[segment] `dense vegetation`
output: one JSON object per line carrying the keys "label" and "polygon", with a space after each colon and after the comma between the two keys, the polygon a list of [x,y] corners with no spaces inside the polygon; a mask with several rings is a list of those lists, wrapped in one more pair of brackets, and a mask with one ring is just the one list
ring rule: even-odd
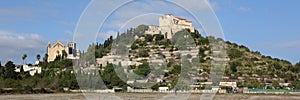
{"label": "dense vegetation", "polygon": [[[24,72],[24,71],[21,65],[21,71],[19,72],[15,72],[16,65],[11,61],[8,61],[5,65],[5,66],[0,67],[1,72],[0,77],[1,75],[0,82],[0,88],[14,88],[18,90],[21,94],[22,89],[28,91],[25,93],[35,93],[34,88],[37,88],[42,91],[37,91],[40,92],[44,92],[42,93],[48,92],[44,89],[48,89],[53,91],[51,92],[58,91],[56,92],[62,91],[64,87],[67,87],[71,89],[78,89],[79,87],[77,84],[75,74],[72,73],[70,64],[71,62],[67,60],[58,60],[60,61],[56,61],[49,63],[43,62],[35,66],[43,66],[43,69],[41,74],[36,74],[33,76],[30,75],[29,72]],[[59,71],[63,69],[68,69],[64,71]]]}
{"label": "dense vegetation", "polygon": [[[278,83],[291,83],[289,87],[293,87],[300,90],[300,62],[294,65],[289,62],[289,61],[262,55],[257,51],[252,51],[248,48],[246,46],[240,45],[212,37],[203,37],[197,32],[191,33],[188,29],[187,31],[194,40],[199,49],[199,59],[191,59],[192,63],[185,62],[183,65],[192,64],[199,62],[201,63],[199,72],[202,75],[209,74],[212,60],[210,57],[212,53],[210,42],[215,41],[221,41],[226,43],[226,47],[228,58],[230,59],[227,63],[224,76],[229,78],[223,80],[233,80],[238,82],[238,86],[243,86],[251,88],[261,88],[265,86],[265,83],[272,83],[275,88],[282,88]],[[32,91],[33,94],[33,88],[41,88],[39,89],[49,88],[55,91],[62,91],[65,86],[71,89],[79,89],[79,85],[76,79],[76,73],[87,74],[73,69],[73,61],[65,59],[65,55],[58,56],[56,60],[52,62],[47,63],[47,54],[45,54],[43,60],[37,65],[33,65],[42,67],[42,73],[31,76],[21,68],[21,72],[15,72],[16,65],[11,61],[7,62],[4,66],[0,66],[0,88],[16,88],[16,89]],[[130,44],[130,50],[125,50],[124,47],[118,47],[124,51],[129,52],[131,57],[149,57],[149,51],[152,49],[159,49],[157,48],[151,48],[147,45],[157,45],[166,50],[173,51],[180,49],[184,49],[185,47],[180,48],[173,44],[176,40],[170,40],[163,37],[165,36],[161,34],[153,35],[142,35],[149,28],[145,25],[140,25],[139,27],[130,29],[122,34],[118,34],[115,40],[112,36],[105,40],[103,44],[99,43],[93,44],[90,45],[86,52],[82,52],[81,59],[89,65],[95,64],[94,59],[97,58],[101,58],[111,52],[111,48],[118,44]],[[112,89],[115,86],[126,89],[127,84],[119,78],[114,69],[114,64],[107,64],[107,66],[97,66],[99,74],[93,75],[98,78],[100,75],[106,87]],[[175,60],[179,58],[177,55],[172,55],[175,59],[168,61],[167,66],[168,72],[163,75],[169,81],[155,84],[152,89],[156,90],[160,86],[166,86],[170,84],[174,85],[177,81],[183,66]],[[151,67],[149,63],[143,62],[143,64],[138,66],[130,66],[134,73],[144,76],[147,76]],[[90,87],[100,89],[106,88],[101,86],[95,87],[91,83]],[[25,54],[21,56],[24,64],[27,56],[27,55]],[[144,37],[144,39],[134,39],[133,36]],[[198,82],[205,82],[209,80],[204,79],[202,80],[198,80]],[[176,41],[181,41],[181,36],[178,36]],[[162,58],[166,57],[162,53],[158,53]],[[37,59],[40,60],[41,56],[37,54]],[[116,53],[121,54],[124,52],[116,51]],[[100,80],[94,80],[98,83],[101,84]],[[88,80],[88,78],[82,77],[82,79]],[[186,57],[191,58],[188,54]]]}

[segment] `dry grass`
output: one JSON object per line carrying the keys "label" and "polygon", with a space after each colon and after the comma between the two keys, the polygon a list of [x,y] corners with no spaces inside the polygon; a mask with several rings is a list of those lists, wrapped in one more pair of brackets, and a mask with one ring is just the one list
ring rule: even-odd
{"label": "dry grass", "polygon": [[[93,100],[97,99],[98,100],[104,100],[102,99],[109,100],[117,99],[130,100],[156,100],[161,98],[167,95],[168,94],[160,94],[152,93],[148,94],[144,93],[126,93],[106,94],[87,94],[84,96],[85,95],[78,93],[74,94],[30,94],[10,95],[0,95],[0,100],[80,100],[84,99]],[[300,96],[295,96],[283,95],[279,96],[275,95],[256,95],[236,94],[224,94],[222,95],[216,95],[213,100],[299,100]],[[188,97],[188,100],[199,100],[201,96],[201,94],[191,94],[190,96],[186,96],[178,97],[172,95],[167,99],[184,99]],[[115,96],[119,97],[117,98],[113,97]],[[177,94],[177,96],[179,95],[181,94]]]}

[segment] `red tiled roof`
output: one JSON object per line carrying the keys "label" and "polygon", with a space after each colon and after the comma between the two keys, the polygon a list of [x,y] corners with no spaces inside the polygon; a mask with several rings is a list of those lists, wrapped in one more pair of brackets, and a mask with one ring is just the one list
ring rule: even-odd
{"label": "red tiled roof", "polygon": [[182,20],[186,20],[186,19],[178,17],[176,17],[177,19]]}

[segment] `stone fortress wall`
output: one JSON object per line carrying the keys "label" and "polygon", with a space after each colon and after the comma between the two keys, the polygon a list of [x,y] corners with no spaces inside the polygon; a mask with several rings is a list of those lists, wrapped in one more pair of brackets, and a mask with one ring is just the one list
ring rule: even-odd
{"label": "stone fortress wall", "polygon": [[172,38],[175,33],[184,29],[190,29],[191,32],[195,32],[195,29],[193,25],[192,26],[192,22],[185,19],[184,18],[176,17],[171,14],[166,14],[163,16],[159,17],[159,26],[154,25],[150,25],[148,31],[145,32],[145,34],[152,34],[150,35],[158,34],[162,34],[168,39],[172,39]]}

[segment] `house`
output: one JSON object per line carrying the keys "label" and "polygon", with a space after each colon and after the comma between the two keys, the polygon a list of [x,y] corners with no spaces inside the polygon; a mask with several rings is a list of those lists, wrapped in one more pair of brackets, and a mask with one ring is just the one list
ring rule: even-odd
{"label": "house", "polygon": [[220,82],[219,85],[222,86],[231,87],[235,87],[233,88],[237,87],[237,82]]}
{"label": "house", "polygon": [[221,90],[221,88],[217,86],[212,86],[212,91],[217,91]]}
{"label": "house", "polygon": [[158,91],[161,92],[168,92],[169,90],[169,88],[167,87],[159,87]]}
{"label": "house", "polygon": [[103,67],[107,66],[107,63],[111,63],[115,65],[117,65],[121,64],[121,66],[122,66],[136,65],[137,66],[142,64],[142,63],[135,61],[129,61],[129,58],[123,57],[124,56],[115,55],[109,54],[111,55],[104,56],[101,58],[96,58],[97,66],[103,66]]}
{"label": "house", "polygon": [[[25,72],[29,72],[30,75],[33,76],[37,73],[40,74],[42,71],[41,67],[30,66],[23,64],[25,65],[20,65],[23,66],[24,73]],[[16,67],[15,72],[20,72],[22,67]]]}
{"label": "house", "polygon": [[289,83],[279,83],[280,86],[285,87],[287,87],[291,84]]}
{"label": "house", "polygon": [[127,92],[132,92],[139,93],[137,92],[144,93],[149,92],[153,92],[153,90],[152,89],[144,88],[133,88],[129,86],[127,86]]}

